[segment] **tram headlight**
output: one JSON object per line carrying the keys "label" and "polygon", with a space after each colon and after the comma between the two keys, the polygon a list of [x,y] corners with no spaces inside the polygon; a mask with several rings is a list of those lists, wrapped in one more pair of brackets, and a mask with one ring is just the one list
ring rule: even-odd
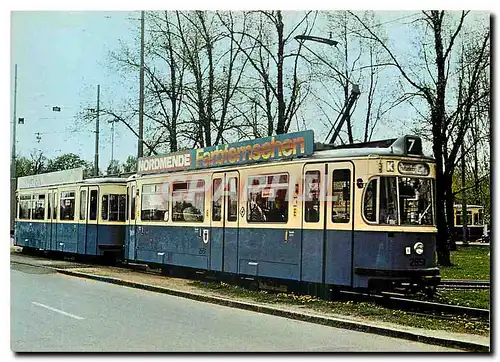
{"label": "tram headlight", "polygon": [[423,253],[424,249],[424,244],[421,242],[417,242],[416,244],[415,242],[414,248],[415,252],[419,255],[421,255]]}

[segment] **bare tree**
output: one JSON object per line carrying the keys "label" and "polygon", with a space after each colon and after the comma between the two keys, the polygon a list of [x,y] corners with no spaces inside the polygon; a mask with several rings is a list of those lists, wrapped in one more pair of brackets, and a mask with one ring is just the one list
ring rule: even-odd
{"label": "bare tree", "polygon": [[[416,95],[421,97],[426,101],[429,108],[432,136],[433,150],[436,162],[437,229],[438,227],[437,244],[438,262],[442,265],[450,265],[449,242],[449,224],[446,219],[445,206],[448,216],[453,211],[446,202],[447,196],[452,194],[452,176],[457,160],[458,151],[466,133],[473,101],[477,95],[478,77],[485,66],[485,62],[489,41],[489,29],[480,42],[476,58],[470,62],[472,66],[467,88],[461,103],[456,105],[455,111],[448,116],[446,106],[446,96],[450,78],[450,65],[452,53],[457,37],[461,32],[466,17],[468,12],[463,11],[457,25],[452,29],[443,28],[446,11],[424,11],[422,20],[431,32],[433,43],[434,61],[425,61],[431,82],[423,80],[411,75],[401,64],[386,44],[355,14],[351,13],[367,31],[371,36],[372,41],[380,43],[392,60],[391,64],[399,69],[401,76],[417,91]],[[461,118],[465,121],[459,122],[458,111],[465,112]],[[436,67],[431,71],[432,63]],[[447,38],[447,30],[451,30]]]}
{"label": "bare tree", "polygon": [[[314,51],[308,46],[309,51],[323,62],[316,63],[312,70],[316,86],[313,95],[316,100],[316,105],[329,124],[328,128],[333,127],[335,123],[330,120],[331,114],[339,114],[344,111],[349,99],[354,84],[359,85],[362,91],[359,99],[354,105],[346,116],[346,125],[347,143],[358,141],[367,142],[371,139],[378,124],[387,118],[393,108],[402,102],[402,98],[394,94],[395,87],[389,76],[384,77],[387,67],[387,58],[380,44],[366,39],[368,34],[364,28],[359,26],[358,21],[348,11],[326,12],[325,16],[328,21],[327,29],[331,40],[338,41],[340,45],[334,47],[317,46]],[[360,15],[365,23],[376,33],[381,40],[385,41],[384,28],[381,24],[377,24],[377,19],[375,13],[367,10]],[[346,142],[339,137],[341,144]]]}
{"label": "bare tree", "polygon": [[[241,114],[248,112],[257,111],[265,117],[266,121],[263,133],[258,126],[252,125],[254,134],[262,134],[269,135],[288,132],[292,121],[306,98],[308,91],[308,82],[299,78],[298,63],[302,46],[294,43],[292,51],[286,51],[287,45],[293,41],[293,35],[306,32],[313,26],[314,22],[310,23],[309,18],[313,12],[307,13],[293,26],[289,32],[285,32],[285,24],[282,11],[257,11],[255,12],[245,12],[243,26],[240,30],[230,29],[229,25],[225,20],[221,19],[241,52],[245,55],[254,72],[247,74],[249,89],[242,89],[243,95],[247,100],[247,107],[240,109]],[[293,73],[289,80],[285,75],[289,72]],[[288,58],[292,59],[290,64]],[[251,125],[251,121],[247,124]]]}
{"label": "bare tree", "polygon": [[45,169],[47,165],[47,158],[44,156],[42,151],[35,149],[30,152],[31,170],[31,174],[39,174],[45,172]]}

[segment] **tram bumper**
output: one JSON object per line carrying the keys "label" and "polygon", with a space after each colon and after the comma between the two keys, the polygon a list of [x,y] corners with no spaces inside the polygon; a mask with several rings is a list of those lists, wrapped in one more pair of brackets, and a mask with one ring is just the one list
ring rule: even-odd
{"label": "tram bumper", "polygon": [[431,287],[435,287],[440,283],[441,279],[438,267],[432,267],[434,268],[429,268],[414,270],[389,270],[369,268],[355,268],[355,274],[368,279],[368,289],[379,290],[388,290],[399,289],[401,288],[415,290]]}

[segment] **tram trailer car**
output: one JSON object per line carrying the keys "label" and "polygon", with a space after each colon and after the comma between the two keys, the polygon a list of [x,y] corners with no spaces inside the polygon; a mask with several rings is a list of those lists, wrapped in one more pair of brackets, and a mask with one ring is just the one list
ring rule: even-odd
{"label": "tram trailer car", "polygon": [[[467,214],[467,241],[472,242],[477,241],[481,239],[486,239],[488,236],[485,230],[484,217],[484,207],[479,205],[466,205]],[[458,204],[459,205],[454,205],[454,224],[453,235],[456,241],[462,241],[463,236],[462,211],[462,205]]]}
{"label": "tram trailer car", "polygon": [[175,266],[264,281],[293,282],[309,287],[389,290],[402,288],[409,292],[424,290],[432,292],[441,279],[435,261],[436,234],[435,207],[435,162],[422,154],[421,139],[411,136],[345,148],[334,148],[325,144],[315,151],[312,130],[237,143],[138,159],[138,174],[130,177],[127,183],[127,220],[125,240],[125,259],[132,262],[159,265],[166,268]]}
{"label": "tram trailer car", "polygon": [[74,169],[18,178],[17,198],[18,202],[15,229],[15,245],[23,247],[23,250],[40,250],[70,254],[123,259],[126,196],[126,179],[120,178],[101,178],[83,179],[83,168]]}

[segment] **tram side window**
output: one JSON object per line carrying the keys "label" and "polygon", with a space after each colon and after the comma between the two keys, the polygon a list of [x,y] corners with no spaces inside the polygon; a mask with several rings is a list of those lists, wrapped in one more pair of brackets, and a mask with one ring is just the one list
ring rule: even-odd
{"label": "tram side window", "polygon": [[222,201],[223,190],[222,185],[222,180],[221,178],[217,178],[213,180],[212,195],[212,221],[221,221]]}
{"label": "tram side window", "polygon": [[238,216],[238,191],[237,178],[233,177],[229,179],[228,189],[227,204],[227,221],[236,221]]}
{"label": "tram side window", "polygon": [[478,221],[477,225],[483,225],[483,210],[481,209],[479,209],[478,214]]}
{"label": "tram side window", "polygon": [[319,199],[320,193],[320,171],[309,171],[305,173],[304,186],[304,204],[305,208],[304,219],[307,222],[319,222],[320,216],[320,203]]}
{"label": "tram side window", "polygon": [[58,198],[57,196],[57,192],[55,192],[52,194],[53,206],[53,219],[56,219],[57,217],[57,202]]}
{"label": "tram side window", "polygon": [[131,220],[135,220],[136,208],[136,190],[135,186],[131,188],[131,199],[130,214],[130,218]]}
{"label": "tram side window", "polygon": [[31,202],[32,196],[30,195],[21,195],[19,198],[19,213],[18,218],[21,219],[30,219],[31,217]]}
{"label": "tram side window", "polygon": [[81,190],[80,197],[80,220],[85,220],[86,218],[87,200],[87,191],[85,190]]}
{"label": "tram side window", "polygon": [[51,219],[52,208],[53,198],[53,194],[51,193],[49,193],[48,196],[47,214],[47,218],[50,219]]}
{"label": "tram side window", "polygon": [[337,223],[346,223],[350,221],[350,202],[351,186],[350,175],[351,173],[349,169],[343,169],[341,170],[334,170],[333,174],[332,199],[332,222]]}
{"label": "tram side window", "polygon": [[288,220],[288,200],[287,195],[289,183],[288,174],[275,174],[271,175],[251,176],[248,180],[247,222],[279,222],[286,223]]}
{"label": "tram side window", "polygon": [[115,221],[125,221],[125,195],[117,194],[106,194],[108,195],[103,195],[102,200],[102,212],[101,214],[102,220]]}
{"label": "tram side window", "polygon": [[168,199],[168,183],[164,183],[146,184],[142,186],[141,213],[141,220],[158,221],[168,221],[169,206]]}
{"label": "tram side window", "polygon": [[119,195],[118,196],[118,221],[125,221],[126,219],[126,195],[121,194]]}
{"label": "tram side window", "polygon": [[461,216],[461,211],[457,211],[456,214],[456,219],[455,224],[458,225],[462,225]]}
{"label": "tram side window", "polygon": [[32,214],[32,219],[37,220],[43,220],[45,217],[45,196],[44,194],[40,194],[38,195],[34,195],[33,198],[32,205],[33,209]]}
{"label": "tram side window", "polygon": [[130,196],[129,189],[127,186],[126,196],[125,207],[125,220],[127,221],[129,218],[129,213],[128,209],[130,201],[129,194]]}
{"label": "tram side window", "polygon": [[204,205],[205,199],[204,180],[193,180],[188,182],[184,182],[174,183],[172,189],[172,220],[175,222],[183,221],[198,222],[203,222],[204,218]]}
{"label": "tram side window", "polygon": [[120,206],[122,206],[119,201],[120,195],[112,194],[110,195],[109,196],[109,220],[112,221],[124,221],[124,218],[123,220],[119,220],[120,212]]}
{"label": "tram side window", "polygon": [[74,220],[75,208],[75,192],[73,191],[63,191],[62,193],[61,191],[60,202],[60,220]]}
{"label": "tram side window", "polygon": [[378,180],[374,179],[369,182],[366,188],[364,196],[364,200],[363,211],[365,218],[369,221],[375,222],[377,217],[376,212],[377,188],[377,184]]}
{"label": "tram side window", "polygon": [[472,213],[473,212],[469,211],[467,213],[467,225],[471,225],[472,223]]}
{"label": "tram side window", "polygon": [[97,220],[97,213],[98,195],[98,191],[96,190],[91,190],[90,193],[90,201],[89,220]]}
{"label": "tram side window", "polygon": [[102,196],[101,215],[101,219],[104,220],[108,220],[108,211],[109,207],[108,202],[108,195],[104,195]]}

